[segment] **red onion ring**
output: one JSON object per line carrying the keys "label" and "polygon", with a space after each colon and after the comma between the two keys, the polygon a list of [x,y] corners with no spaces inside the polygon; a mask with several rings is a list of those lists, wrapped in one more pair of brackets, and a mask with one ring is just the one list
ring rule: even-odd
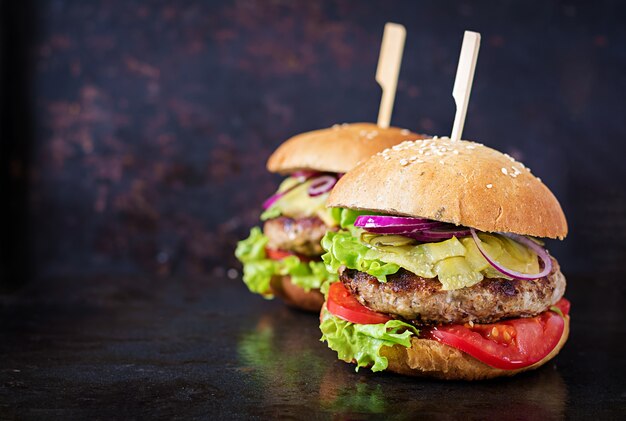
{"label": "red onion ring", "polygon": [[356,218],[354,225],[363,228],[369,232],[381,234],[390,234],[403,235],[421,241],[445,240],[454,237],[463,237],[471,235],[467,228],[461,228],[453,225],[427,219],[419,218],[368,215],[363,215]]}
{"label": "red onion ring", "polygon": [[399,226],[377,227],[364,228],[364,230],[371,233],[382,234],[407,235],[420,232],[428,229],[437,227],[443,225],[443,223],[435,222],[431,223],[424,223],[423,225],[407,226]]}
{"label": "red onion ring", "polygon": [[297,187],[303,184],[306,180],[307,179],[305,179],[292,186],[286,190],[285,191],[276,193],[268,198],[262,205],[264,210],[265,210],[272,206],[275,202],[288,193]]}
{"label": "red onion ring", "polygon": [[333,176],[327,175],[323,175],[313,179],[308,189],[308,193],[310,197],[315,197],[328,192],[332,189],[337,182],[337,178]]}
{"label": "red onion ring", "polygon": [[515,279],[526,280],[533,280],[541,278],[548,275],[552,269],[552,262],[548,253],[544,248],[526,237],[517,234],[507,233],[499,233],[533,250],[539,257],[545,268],[540,272],[536,274],[526,274],[505,268],[488,255],[482,244],[476,232],[473,228],[470,228],[471,234],[477,247],[485,259],[497,270],[505,275]]}
{"label": "red onion ring", "polygon": [[298,179],[299,183],[295,184],[286,190],[282,192],[278,192],[271,196],[263,202],[262,206],[264,210],[265,210],[272,206],[275,202],[288,193],[308,180],[317,175],[320,174],[319,172],[303,170],[297,171],[291,174],[291,177]]}
{"label": "red onion ring", "polygon": [[305,181],[321,173],[311,170],[300,170],[292,173],[291,176],[295,178],[302,179],[300,180]]}
{"label": "red onion ring", "polygon": [[374,228],[401,227],[407,228],[407,230],[424,227],[438,222],[420,218],[388,216],[373,215],[361,215],[356,218],[354,225],[355,227],[359,227],[367,229]]}
{"label": "red onion ring", "polygon": [[266,210],[272,206],[283,194],[282,193],[278,193],[271,196],[263,202],[262,206],[264,210]]}

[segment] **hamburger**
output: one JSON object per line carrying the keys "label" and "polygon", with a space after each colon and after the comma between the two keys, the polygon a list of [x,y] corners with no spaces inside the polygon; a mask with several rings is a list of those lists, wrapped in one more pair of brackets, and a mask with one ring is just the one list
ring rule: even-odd
{"label": "hamburger", "polygon": [[270,156],[266,166],[269,171],[287,176],[272,196],[265,201],[260,219],[263,223],[263,229],[256,227],[252,229],[248,238],[239,242],[235,254],[243,265],[243,280],[251,292],[260,294],[266,298],[281,297],[287,304],[306,310],[319,312],[324,299],[320,291],[322,284],[330,280],[336,280],[337,275],[328,273],[320,257],[323,252],[320,242],[328,230],[336,230],[339,222],[338,212],[326,208],[325,203],[329,192],[342,175],[363,160],[378,152],[409,139],[421,138],[421,136],[404,129],[390,127],[383,129],[371,123],[338,124],[330,128],[304,133],[291,138],[285,142]]}
{"label": "hamburger", "polygon": [[544,239],[563,239],[567,234],[567,223],[559,202],[547,187],[521,163],[507,155],[475,142],[433,138],[404,142],[377,154],[342,177],[331,192],[327,204],[341,217],[340,230],[327,232],[321,243],[326,252],[322,257],[329,271],[338,274],[339,281],[329,286],[320,316],[322,338],[341,360],[377,371],[385,370],[408,375],[460,380],[472,380],[508,376],[539,367],[555,357],[567,340],[569,329],[569,302],[563,297],[567,283],[558,263],[544,247]]}

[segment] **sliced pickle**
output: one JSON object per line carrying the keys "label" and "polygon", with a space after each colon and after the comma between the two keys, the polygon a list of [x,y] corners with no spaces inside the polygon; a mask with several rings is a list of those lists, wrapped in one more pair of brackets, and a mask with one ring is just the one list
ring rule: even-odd
{"label": "sliced pickle", "polygon": [[515,242],[508,238],[500,235],[492,234],[480,234],[481,241],[488,246],[485,248],[490,257],[499,264],[507,268],[524,273],[535,273],[539,272],[539,265],[537,256],[523,245]]}
{"label": "sliced pickle", "polygon": [[[324,194],[313,197],[309,196],[308,189],[311,181],[308,181],[296,187],[275,202],[274,206],[279,207],[283,215],[293,218],[299,218],[308,217],[316,215],[319,210],[325,210],[325,202],[328,195]],[[283,187],[282,183],[279,189]]]}
{"label": "sliced pickle", "polygon": [[483,247],[489,256],[494,259],[498,260],[500,256],[504,253],[504,248],[500,238],[494,235],[482,233],[478,233],[478,236],[482,243]]}
{"label": "sliced pickle", "polygon": [[540,270],[538,256],[529,248],[513,240],[506,237],[501,237],[505,252],[499,262],[508,268],[524,273],[538,273]]}
{"label": "sliced pickle", "polygon": [[510,277],[509,277],[498,271],[498,270],[491,266],[488,267],[482,271],[483,275],[487,278],[495,279],[499,278],[508,279],[514,279]]}
{"label": "sliced pickle", "polygon": [[526,261],[537,258],[536,254],[530,249],[524,245],[506,237],[500,236],[505,251],[514,258],[520,261]]}
{"label": "sliced pickle", "polygon": [[443,290],[454,290],[472,286],[482,281],[483,275],[479,272],[473,271],[463,256],[456,257],[452,257],[441,260],[434,267]]}
{"label": "sliced pickle", "polygon": [[291,177],[289,177],[284,180],[280,184],[278,189],[277,192],[283,192],[296,185],[300,183],[300,182],[297,178]]}
{"label": "sliced pickle", "polygon": [[[383,235],[365,232],[360,229],[353,234],[369,247],[365,257],[369,260],[378,260],[388,263],[393,263],[421,277],[430,278],[438,277],[444,290],[453,290],[474,285],[485,278],[502,278],[511,279],[494,268],[482,254],[471,237],[467,237],[459,239],[455,237],[447,240],[433,243],[415,244],[414,240],[400,235]],[[537,255],[530,249],[504,236],[496,234],[479,233],[479,237],[488,255],[506,268],[526,273],[539,273],[539,265]]]}
{"label": "sliced pickle", "polygon": [[375,247],[392,246],[403,246],[415,243],[415,240],[411,239],[411,238],[399,235],[384,235],[369,233],[364,231],[361,235],[361,241],[371,245]]}
{"label": "sliced pickle", "polygon": [[372,254],[376,253],[379,259],[385,262],[394,263],[419,276],[430,278],[437,276],[434,267],[437,262],[450,257],[465,255],[465,249],[458,239],[454,238],[436,243],[428,243],[415,246],[411,245],[395,246],[380,246],[376,247]]}
{"label": "sliced pickle", "polygon": [[394,263],[419,276],[427,278],[432,278],[436,276],[433,270],[433,265],[420,246],[412,246],[388,246],[372,248],[365,256],[368,259],[378,259],[384,262],[390,263]]}
{"label": "sliced pickle", "polygon": [[[535,253],[523,245],[516,242],[506,237],[494,234],[490,234],[480,233],[480,238],[490,257],[505,267],[525,273],[535,273],[539,272],[539,266],[538,259]],[[473,269],[477,271],[482,271],[485,276],[489,278],[509,278],[495,269],[482,255],[478,249],[472,238],[468,237],[461,240],[467,251],[465,258]]]}
{"label": "sliced pickle", "polygon": [[453,237],[448,240],[434,243],[427,243],[417,246],[418,248],[422,248],[431,263],[433,264],[444,259],[455,256],[464,256],[466,252],[466,249],[456,237]]}
{"label": "sliced pickle", "polygon": [[472,237],[467,237],[460,240],[466,250],[465,258],[470,267],[475,271],[479,272],[491,267],[489,263],[483,256],[477,246]]}

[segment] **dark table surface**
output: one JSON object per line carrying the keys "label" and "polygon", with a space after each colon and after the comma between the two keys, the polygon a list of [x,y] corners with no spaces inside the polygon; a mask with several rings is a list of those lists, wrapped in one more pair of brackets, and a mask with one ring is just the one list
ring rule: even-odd
{"label": "dark table surface", "polygon": [[335,354],[320,342],[316,316],[288,309],[276,301],[266,301],[247,292],[240,280],[216,276],[205,280],[132,278],[124,277],[61,279],[33,282],[16,292],[0,295],[0,419],[135,419],[156,418],[171,419],[278,418],[347,419],[384,418],[554,419],[569,418],[604,420],[626,418],[625,312],[623,308],[626,286],[619,280],[570,279],[568,295],[572,302],[572,328],[569,342],[557,358],[539,370],[508,379],[472,383],[435,381],[402,377],[390,374],[355,373],[352,367],[337,360]]}

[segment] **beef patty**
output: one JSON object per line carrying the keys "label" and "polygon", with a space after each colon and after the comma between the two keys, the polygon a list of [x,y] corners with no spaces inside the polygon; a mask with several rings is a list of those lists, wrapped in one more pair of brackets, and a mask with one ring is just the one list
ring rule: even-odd
{"label": "beef patty", "polygon": [[546,310],[560,299],[565,292],[566,282],[557,262],[553,259],[553,269],[548,276],[533,281],[523,280],[491,279],[486,278],[475,286],[449,291],[443,291],[437,278],[423,278],[403,269],[392,275],[387,275],[387,283],[379,282],[376,277],[355,270],[345,269],[340,275],[340,280],[362,304],[375,311],[399,316],[407,320],[411,320],[418,324],[461,323],[469,322],[490,323],[506,318],[532,317]]}
{"label": "beef patty", "polygon": [[320,244],[322,238],[328,229],[322,220],[317,217],[311,217],[294,219],[282,216],[277,218],[271,219],[265,222],[263,230],[269,241],[266,247],[277,249],[292,251],[308,256],[319,256],[324,252]]}

